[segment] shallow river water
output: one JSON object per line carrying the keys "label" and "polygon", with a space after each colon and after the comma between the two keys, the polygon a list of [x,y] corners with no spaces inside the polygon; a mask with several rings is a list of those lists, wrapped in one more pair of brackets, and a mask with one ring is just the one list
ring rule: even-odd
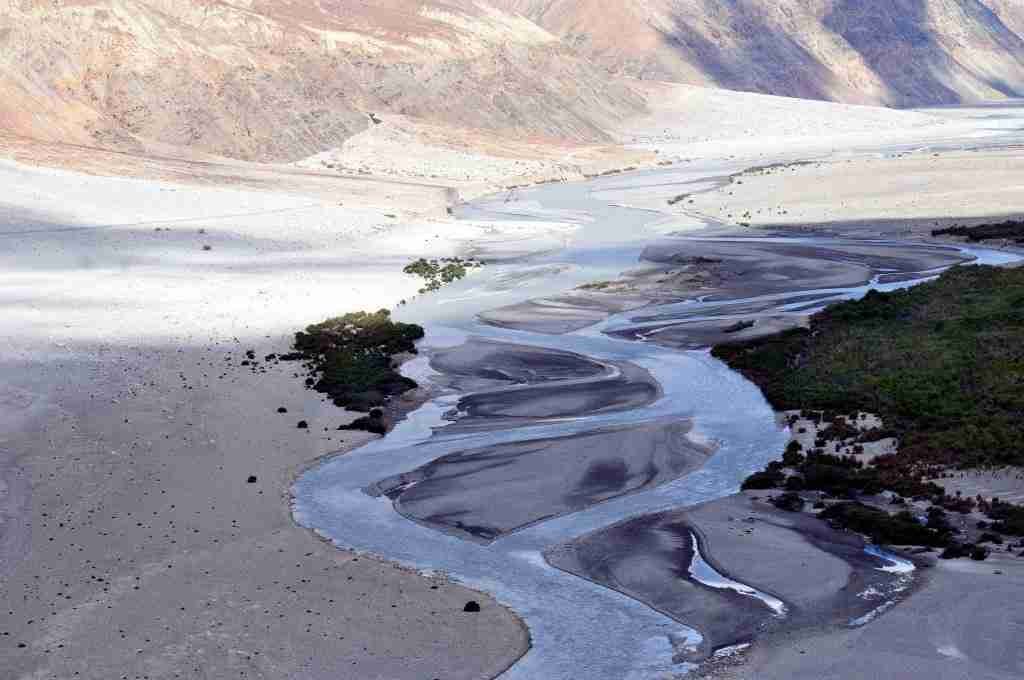
{"label": "shallow river water", "polygon": [[[463,394],[447,393],[424,404],[385,437],[302,474],[293,487],[295,519],[343,548],[364,551],[422,570],[445,572],[466,585],[490,593],[521,616],[531,631],[532,649],[501,677],[509,679],[648,678],[686,670],[686,664],[673,662],[673,651],[700,641],[699,633],[630,598],[548,566],[542,554],[550,548],[629,517],[709,501],[737,491],[743,478],[779,455],[789,437],[756,387],[702,350],[680,351],[624,337],[679,318],[729,317],[731,305],[759,304],[765,314],[801,313],[839,298],[861,296],[870,288],[893,288],[935,276],[938,271],[872,271],[867,280],[849,287],[802,290],[799,302],[780,292],[734,300],[693,300],[614,315],[591,327],[560,335],[499,328],[477,321],[481,312],[566,290],[590,281],[610,278],[637,266],[643,248],[658,238],[685,247],[682,240],[657,236],[648,229],[666,217],[660,213],[623,207],[594,196],[626,187],[668,183],[690,192],[713,186],[726,174],[742,169],[725,162],[685,170],[667,169],[574,184],[549,185],[521,192],[510,202],[500,195],[466,206],[464,216],[491,219],[567,219],[579,225],[561,250],[498,262],[436,294],[420,298],[395,315],[401,320],[423,323],[428,330],[423,356],[405,365],[404,371],[422,383],[437,377],[429,363],[429,352],[475,338],[572,352],[608,366],[627,362],[647,370],[661,386],[660,396],[641,408],[607,410],[573,417],[539,418],[517,427],[444,429]],[[364,489],[387,477],[406,473],[448,454],[503,444],[583,434],[600,429],[675,419],[692,422],[691,438],[718,446],[704,466],[677,480],[531,525],[487,543],[467,540],[406,519],[395,510],[388,496],[371,497]],[[1014,259],[1003,252],[976,250],[963,254],[991,264]],[[818,238],[773,237],[763,239],[782,245],[817,245]],[[875,245],[904,253],[936,246],[894,242]],[[835,249],[836,238],[819,241]]]}

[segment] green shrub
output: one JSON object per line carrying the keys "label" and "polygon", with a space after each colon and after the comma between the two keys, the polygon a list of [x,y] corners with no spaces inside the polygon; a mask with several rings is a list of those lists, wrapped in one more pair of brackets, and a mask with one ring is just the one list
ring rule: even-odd
{"label": "green shrub", "polygon": [[402,268],[404,273],[422,278],[426,284],[419,290],[420,294],[438,290],[445,285],[452,283],[465,277],[469,268],[480,267],[481,263],[474,260],[464,260],[460,258],[445,258],[428,260],[423,257]]}
{"label": "green shrub", "polygon": [[295,335],[295,356],[288,355],[282,358],[300,358],[306,361],[311,375],[306,384],[331,397],[336,405],[359,411],[366,411],[387,401],[389,397],[416,388],[416,383],[395,371],[392,355],[416,352],[415,341],[425,336],[421,326],[393,322],[388,311],[382,309],[375,313],[359,312],[348,314],[313,325]]}
{"label": "green shrub", "polygon": [[1024,507],[1006,503],[999,503],[992,505],[988,513],[989,517],[995,521],[992,525],[992,529],[1001,533],[1016,536],[1024,536]]}
{"label": "green shrub", "polygon": [[905,510],[891,516],[883,511],[857,503],[838,503],[822,511],[818,516],[849,530],[869,536],[873,542],[881,544],[914,545],[934,547],[943,547],[950,543],[949,533],[921,525],[915,517]]}
{"label": "green shrub", "polygon": [[[790,330],[771,337],[719,345],[712,353],[759,385],[776,410],[800,410],[803,417],[828,424],[804,462],[798,464],[791,451],[783,462],[800,470],[805,486],[839,496],[876,493],[886,489],[916,500],[930,500],[959,512],[970,512],[970,501],[947,499],[941,487],[923,480],[951,467],[1024,465],[1024,299],[1024,269],[973,266],[951,268],[934,281],[892,293],[869,292],[863,299],[835,304],[811,318],[810,327]],[[892,437],[900,443],[898,453],[875,458],[870,468],[854,470],[845,459],[823,453],[827,441],[837,439],[862,444]],[[994,531],[1024,537],[1024,508],[994,502],[977,506],[995,520]],[[887,426],[859,434],[837,414],[877,413]]]}
{"label": "green shrub", "polygon": [[[833,305],[812,318],[810,329],[796,329],[768,338],[716,346],[712,353],[755,381],[778,410],[804,409],[805,417],[820,410],[845,413],[861,410],[879,414],[889,428],[858,436],[861,443],[897,435],[908,462],[923,461],[962,466],[1024,464],[1024,384],[1016,378],[1024,372],[1024,284],[1024,270],[976,266],[952,268],[934,282],[891,293],[869,293],[864,299]],[[850,434],[845,427],[826,417],[841,435]]]}
{"label": "green shrub", "polygon": [[801,512],[805,506],[805,502],[797,493],[786,493],[776,497],[772,501],[773,505],[778,508],[788,512]]}
{"label": "green shrub", "polygon": [[785,476],[781,471],[773,470],[768,470],[755,473],[746,478],[741,487],[744,490],[760,490],[776,488],[785,481]]}
{"label": "green shrub", "polygon": [[804,462],[805,457],[801,452],[803,448],[799,442],[795,441],[791,441],[787,447],[783,455],[782,462],[788,467],[795,467],[800,465]]}

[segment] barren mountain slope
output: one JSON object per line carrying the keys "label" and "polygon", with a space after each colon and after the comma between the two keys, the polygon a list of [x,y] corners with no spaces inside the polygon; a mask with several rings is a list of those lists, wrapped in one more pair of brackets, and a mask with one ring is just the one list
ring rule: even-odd
{"label": "barren mountain slope", "polygon": [[620,0],[612,6],[600,0],[496,0],[504,7],[522,13],[607,66],[632,75],[792,96],[895,105],[946,104],[975,99],[1012,96],[1024,90],[1024,3],[1014,0]]}
{"label": "barren mountain slope", "polygon": [[602,140],[606,125],[642,107],[642,99],[561,45],[554,37],[523,18],[471,0],[102,0],[55,3],[41,0],[23,0],[0,10],[0,125],[8,132],[48,140],[150,150],[181,147],[247,159],[294,160],[331,147],[370,124],[369,114],[399,113],[526,135],[544,134],[571,139]]}
{"label": "barren mountain slope", "polygon": [[336,147],[377,120],[394,115],[526,141],[612,141],[608,131],[646,108],[642,91],[625,75],[801,97],[896,105],[943,104],[1024,93],[1024,3],[1016,0],[522,0],[12,0],[0,9],[0,130],[49,142],[68,142],[149,153],[191,151],[262,161],[293,161]]}

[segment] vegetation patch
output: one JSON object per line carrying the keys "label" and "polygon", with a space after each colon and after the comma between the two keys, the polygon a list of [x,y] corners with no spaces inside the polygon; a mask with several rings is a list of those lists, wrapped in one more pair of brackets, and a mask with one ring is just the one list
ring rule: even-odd
{"label": "vegetation patch", "polygon": [[407,274],[417,276],[423,279],[426,284],[418,290],[421,294],[438,290],[444,286],[465,277],[470,269],[484,266],[481,262],[470,259],[452,258],[430,259],[421,258],[404,267],[403,272]]}
{"label": "vegetation patch", "polygon": [[382,435],[386,434],[387,430],[387,424],[384,418],[384,413],[382,409],[378,408],[372,408],[367,416],[363,416],[358,418],[348,425],[340,428],[346,430],[360,430]]}
{"label": "vegetation patch", "polygon": [[936,281],[893,293],[872,292],[862,299],[835,305],[813,317],[809,329],[796,329],[768,338],[717,346],[712,353],[758,384],[774,407],[780,410],[811,408],[843,413],[863,410],[878,414],[900,439],[900,467],[912,466],[924,473],[926,466],[1024,465],[1024,270],[973,266],[952,268]]}
{"label": "vegetation patch", "polygon": [[933,236],[947,235],[965,238],[970,242],[982,242],[988,240],[1010,240],[1020,243],[1024,243],[1024,220],[1008,220],[1003,222],[976,226],[972,227],[957,226],[932,231]]}
{"label": "vegetation patch", "polygon": [[[854,500],[891,492],[893,506],[904,507],[904,497],[931,503],[926,519],[900,509],[894,512],[856,502],[827,505],[821,516],[851,530],[867,534],[879,542],[953,547],[948,556],[966,555],[977,559],[985,550],[955,542],[944,512],[984,512],[993,522],[986,527],[997,534],[1024,536],[1024,508],[993,499],[952,497],[927,479],[948,475],[949,468],[1024,466],[1024,270],[971,266],[951,269],[933,282],[891,293],[871,292],[863,300],[840,303],[814,316],[808,329],[794,329],[775,336],[714,347],[713,354],[758,384],[776,410],[802,410],[802,415],[825,425],[809,452],[792,443],[781,460],[745,480],[744,489],[816,490],[834,498]],[[898,453],[876,457],[871,463],[825,451],[830,442],[840,442],[858,453],[864,443],[892,437],[898,441]],[[886,426],[863,431],[852,425],[862,410],[879,415]]]}
{"label": "vegetation patch", "polygon": [[309,372],[308,386],[331,397],[336,405],[358,411],[368,411],[387,402],[391,397],[415,388],[416,383],[398,373],[393,357],[399,354],[416,352],[415,342],[424,337],[424,329],[417,325],[392,322],[389,310],[383,309],[373,313],[361,312],[351,313],[313,325],[295,335],[294,353],[280,357],[286,360],[303,360]]}
{"label": "vegetation patch", "polygon": [[616,282],[610,281],[599,281],[581,285],[577,288],[580,290],[589,291],[604,291],[616,285]]}
{"label": "vegetation patch", "polygon": [[821,512],[818,516],[836,525],[869,536],[873,542],[880,544],[908,545],[938,547],[944,547],[950,545],[952,531],[942,518],[933,522],[931,516],[926,524],[922,523],[908,511],[901,511],[893,515],[878,509],[854,502],[833,504]]}

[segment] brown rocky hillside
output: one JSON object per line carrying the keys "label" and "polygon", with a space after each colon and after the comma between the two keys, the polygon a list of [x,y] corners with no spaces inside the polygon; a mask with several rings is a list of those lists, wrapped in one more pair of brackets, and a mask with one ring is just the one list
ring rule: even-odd
{"label": "brown rocky hillside", "polygon": [[522,0],[4,0],[0,10],[0,130],[35,139],[150,152],[186,150],[253,160],[293,161],[333,147],[380,119],[396,114],[430,123],[482,130],[507,138],[609,141],[608,128],[645,108],[644,98],[629,76],[847,102],[898,105],[944,104],[1024,93],[1024,3],[1019,0]]}
{"label": "brown rocky hillside", "polygon": [[370,113],[381,117],[393,112],[466,126],[489,128],[521,136],[542,135],[599,141],[610,123],[643,108],[642,99],[530,21],[473,0],[101,0],[14,0],[0,12],[0,126],[9,132],[39,139],[152,151],[174,146],[253,160],[295,160],[333,146],[371,124]]}

